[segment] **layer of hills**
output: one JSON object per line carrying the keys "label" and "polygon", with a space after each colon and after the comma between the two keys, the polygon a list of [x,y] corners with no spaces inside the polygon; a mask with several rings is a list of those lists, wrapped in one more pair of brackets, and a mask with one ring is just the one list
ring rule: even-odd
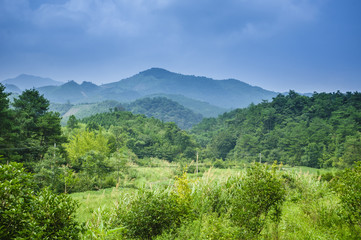
{"label": "layer of hills", "polygon": [[20,92],[26,89],[43,87],[44,86],[59,86],[65,83],[57,81],[56,81],[52,79],[35,76],[26,74],[22,74],[14,78],[11,78],[1,81],[2,84],[6,86],[8,91],[15,92]]}
{"label": "layer of hills", "polygon": [[[128,78],[115,82],[98,86],[90,82],[84,82],[80,84],[74,81],[63,83],[55,81],[49,78],[42,78],[24,74],[14,78],[2,81],[9,92],[18,93],[25,89],[35,88],[52,103],[52,109],[60,112],[63,116],[65,122],[71,114],[81,118],[97,113],[104,112],[119,105],[123,106],[134,113],[140,113],[166,121],[173,121],[183,128],[188,128],[199,121],[204,117],[215,117],[231,109],[247,107],[251,102],[256,104],[264,100],[270,100],[279,93],[265,90],[259,87],[255,87],[235,79],[221,80],[215,80],[210,78],[179,74],[158,68],[152,68]],[[164,98],[170,100],[165,102]]]}
{"label": "layer of hills", "polygon": [[[120,81],[99,86],[89,82],[84,82],[80,85],[74,81],[70,81],[64,84],[59,85],[59,82],[50,79],[40,78],[34,79],[34,76],[22,75],[13,79],[8,79],[2,82],[4,84],[11,84],[16,86],[20,89],[35,87],[47,98],[52,102],[57,103],[64,103],[69,102],[73,103],[96,102],[107,100],[115,100],[121,102],[129,102],[150,95],[159,94],[176,95],[180,95],[187,98],[205,102],[223,109],[246,107],[251,103],[258,103],[264,100],[270,100],[278,94],[274,92],[265,90],[259,87],[255,87],[235,79],[221,80],[216,80],[209,78],[178,74],[159,68],[152,68]],[[28,76],[27,80],[24,76]]]}
{"label": "layer of hills", "polygon": [[194,125],[198,123],[203,119],[203,115],[199,113],[196,113],[175,101],[172,100],[165,97],[149,97],[143,98],[130,103],[122,104],[113,100],[109,100],[97,103],[87,103],[72,105],[74,104],[56,104],[52,103],[50,106],[50,111],[55,111],[60,113],[62,117],[62,124],[65,125],[72,114],[78,119],[82,119],[95,114],[113,111],[129,111],[135,114],[142,114],[148,117],[153,117],[159,119],[164,122],[173,122],[177,124],[177,126],[183,129],[189,129]]}

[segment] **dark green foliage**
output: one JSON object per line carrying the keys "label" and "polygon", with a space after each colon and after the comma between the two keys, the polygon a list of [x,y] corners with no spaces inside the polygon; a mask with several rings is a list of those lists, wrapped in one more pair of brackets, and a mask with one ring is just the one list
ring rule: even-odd
{"label": "dark green foliage", "polygon": [[48,151],[45,155],[43,159],[37,162],[34,168],[34,180],[40,188],[46,187],[50,188],[56,192],[64,192],[64,183],[62,180],[61,175],[63,171],[61,167],[62,165],[66,165],[66,161],[60,154],[59,148],[50,147]]}
{"label": "dark green foliage", "polygon": [[[129,112],[118,111],[116,112],[97,114],[81,120],[88,125],[92,124],[92,125],[96,124],[106,129],[112,129],[117,134],[113,135],[122,142],[133,152],[140,158],[149,157],[155,157],[172,161],[182,158],[182,157],[189,158],[195,157],[196,151],[196,145],[192,138],[184,131],[180,129],[173,123],[164,123],[157,119],[151,118],[147,118],[142,115],[134,115]],[[116,144],[117,140],[113,139],[112,144]]]}
{"label": "dark green foliage", "polygon": [[78,205],[67,195],[56,195],[46,188],[37,193],[34,191],[35,187],[32,176],[23,169],[21,164],[15,163],[11,163],[8,165],[0,165],[0,197],[1,201],[0,210],[0,239],[7,239],[23,238],[30,239],[78,239],[80,229],[77,222],[74,221],[73,215]]}
{"label": "dark green foliage", "polygon": [[188,109],[176,102],[164,97],[156,97],[154,98],[146,98],[135,101],[125,106],[127,110],[135,114],[143,114],[149,117],[153,117],[159,119],[164,122],[173,122],[177,124],[177,126],[183,129],[188,129],[202,120],[202,114],[197,114]]}
{"label": "dark green foliage", "polygon": [[36,196],[36,200],[33,204],[33,210],[32,214],[36,220],[36,224],[39,225],[41,233],[38,235],[46,239],[79,239],[80,228],[78,223],[75,220],[73,216],[77,208],[77,204],[69,195],[63,194],[58,195],[53,193],[48,189],[44,189]]}
{"label": "dark green foliage", "polygon": [[226,167],[226,165],[223,160],[219,159],[218,159],[214,162],[213,166],[216,168],[225,169]]}
{"label": "dark green foliage", "polygon": [[350,169],[346,169],[337,179],[334,188],[339,196],[341,204],[345,212],[347,222],[353,227],[357,227],[360,234],[361,222],[361,164],[359,161],[354,168]]}
{"label": "dark green foliage", "polygon": [[291,91],[286,95],[279,95],[270,102],[265,101],[257,105],[252,105],[244,109],[238,109],[222,115],[215,119],[205,119],[190,131],[202,146],[208,148],[201,153],[206,157],[229,159],[251,162],[258,161],[261,152],[261,161],[271,163],[275,160],[292,165],[300,165],[312,167],[343,167],[351,166],[358,159],[361,149],[359,142],[361,129],[361,111],[359,101],[361,97],[361,93],[316,93],[311,97],[306,97]]}
{"label": "dark green foliage", "polygon": [[64,137],[61,136],[60,118],[58,113],[48,112],[49,101],[39,94],[38,90],[32,89],[30,90],[25,90],[19,97],[14,99],[13,105],[14,109],[8,109],[1,122],[8,126],[3,126],[6,130],[0,135],[0,139],[6,139],[2,146],[5,151],[2,152],[7,159],[23,162],[28,169],[33,169],[35,162],[43,158],[48,148],[56,143],[59,145],[65,141]]}
{"label": "dark green foliage", "polygon": [[130,208],[125,212],[119,212],[120,223],[127,228],[127,235],[133,238],[145,239],[149,239],[160,234],[164,231],[179,226],[184,215],[181,206],[177,200],[176,196],[172,194],[169,190],[159,190],[157,191],[145,191],[139,194],[135,200],[131,204]]}
{"label": "dark green foliage", "polygon": [[31,218],[31,210],[34,192],[33,190],[34,186],[30,174],[25,172],[21,164],[14,164],[7,165],[0,165],[0,196],[1,201],[0,210],[0,239],[11,239],[20,236],[30,228],[32,223],[30,220]]}
{"label": "dark green foliage", "polygon": [[186,108],[192,110],[193,112],[201,114],[204,117],[208,117],[206,118],[212,117],[216,117],[221,114],[222,114],[227,111],[227,109],[219,107],[212,105],[207,102],[197,100],[185,97],[185,96],[177,94],[178,95],[172,94],[154,94],[146,96],[151,98],[156,97],[165,97],[178,103],[182,105]]}
{"label": "dark green foliage", "polygon": [[33,118],[37,119],[39,117],[43,115],[47,112],[49,105],[49,101],[46,99],[41,95],[40,95],[38,91],[34,89],[29,89],[31,90],[25,90],[18,98],[14,99],[14,101],[13,105],[16,111],[25,115],[29,118]]}
{"label": "dark green foliage", "polygon": [[74,115],[71,115],[69,118],[68,122],[67,120],[67,127],[71,130],[72,130],[79,127],[78,122],[78,121]]}
{"label": "dark green foliage", "polygon": [[5,155],[9,155],[9,151],[13,146],[13,142],[12,144],[11,140],[14,136],[13,132],[15,127],[14,123],[14,119],[13,112],[10,110],[9,105],[9,98],[8,100],[9,93],[5,93],[5,88],[0,82],[0,154]]}
{"label": "dark green foliage", "polygon": [[259,234],[262,230],[265,224],[266,219],[269,218],[273,219],[276,223],[280,221],[281,213],[281,208],[284,201],[286,192],[282,182],[274,170],[272,170],[268,167],[257,164],[251,166],[251,168],[246,170],[246,175],[243,177],[231,179],[228,184],[230,188],[230,193],[232,197],[230,210],[231,218],[240,228],[244,238],[251,238]]}

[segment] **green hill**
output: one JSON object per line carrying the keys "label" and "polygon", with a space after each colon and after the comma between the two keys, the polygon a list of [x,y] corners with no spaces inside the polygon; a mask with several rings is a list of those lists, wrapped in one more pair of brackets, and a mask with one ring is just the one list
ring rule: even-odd
{"label": "green hill", "polygon": [[271,163],[276,161],[294,165],[300,165],[312,167],[347,167],[360,160],[361,148],[361,93],[315,93],[312,97],[302,96],[291,90],[288,95],[279,95],[270,102],[264,102],[257,105],[252,105],[244,109],[238,109],[222,115],[217,118],[211,118],[205,119],[191,130],[199,143],[205,148],[204,155],[213,158],[220,158],[241,161],[265,161]]}
{"label": "green hill", "polygon": [[203,101],[196,100],[194,99],[188,98],[182,95],[164,94],[154,94],[152,95],[147,95],[146,97],[152,98],[157,97],[165,97],[174,101],[193,111],[193,112],[201,114],[204,117],[216,117],[221,114],[222,114],[230,109],[227,109],[215,106]]}
{"label": "green hill", "polygon": [[203,118],[201,114],[197,114],[176,102],[164,97],[156,97],[152,98],[145,98],[137,100],[129,104],[124,105],[125,108],[133,113],[138,114],[143,114],[149,117],[153,117],[159,119],[164,122],[176,122],[177,126],[183,129],[188,129],[194,125],[200,122]]}
{"label": "green hill", "polygon": [[172,161],[186,157],[187,158],[191,158],[195,156],[196,150],[196,144],[188,133],[180,129],[173,123],[166,123],[154,118],[148,118],[143,115],[132,114],[131,112],[123,111],[114,111],[110,112],[97,114],[83,119],[82,122],[87,124],[89,126],[101,126],[107,130],[116,133],[116,138],[122,139],[122,141],[126,143],[126,147],[128,148],[140,158],[149,157],[155,157]]}

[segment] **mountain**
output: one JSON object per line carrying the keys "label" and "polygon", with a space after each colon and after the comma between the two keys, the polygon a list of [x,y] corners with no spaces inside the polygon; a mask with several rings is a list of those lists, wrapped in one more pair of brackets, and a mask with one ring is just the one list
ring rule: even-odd
{"label": "mountain", "polygon": [[102,88],[90,82],[84,82],[81,84],[79,84],[74,81],[70,81],[60,86],[47,86],[38,88],[39,92],[52,102],[58,103],[71,102],[96,102],[102,100],[97,98],[98,92],[100,92]]}
{"label": "mountain", "polygon": [[21,89],[19,89],[16,85],[12,84],[4,84],[5,88],[5,92],[12,93],[16,93],[20,94],[22,92]]}
{"label": "mountain", "polygon": [[188,129],[202,120],[203,116],[199,113],[197,114],[190,110],[186,108],[182,105],[165,97],[155,97],[153,98],[147,98],[139,99],[129,104],[124,105],[125,109],[135,114],[143,114],[149,117],[153,117],[161,120],[164,122],[173,122],[177,124],[177,126],[183,129]]}
{"label": "mountain", "polygon": [[201,101],[207,102],[213,105],[223,108],[237,108],[246,107],[251,103],[258,103],[264,100],[269,100],[278,95],[278,93],[265,90],[259,87],[255,87],[235,79],[221,80],[216,80],[209,78],[186,75],[170,72],[166,70],[158,68],[151,68],[151,69],[141,72],[129,78],[124,79],[114,83],[102,85],[103,88],[110,89],[119,89],[134,91],[143,96],[154,94],[176,94]]}
{"label": "mountain", "polygon": [[62,117],[61,124],[64,125],[66,124],[70,116],[73,115],[78,119],[81,119],[98,113],[109,112],[111,108],[112,109],[116,108],[121,109],[122,107],[120,103],[116,101],[109,100],[105,101],[96,103],[84,103],[75,105],[69,104],[51,104],[50,106],[50,110],[52,111],[56,111],[60,113]]}
{"label": "mountain", "polygon": [[203,116],[188,109],[176,102],[164,97],[154,97],[152,98],[147,98],[139,99],[133,102],[123,105],[116,101],[112,100],[108,100],[97,103],[83,103],[74,105],[69,103],[62,104],[54,103],[50,103],[50,111],[54,111],[59,112],[62,117],[61,124],[65,125],[71,115],[74,115],[78,120],[99,113],[112,111],[116,108],[118,110],[126,110],[131,112],[134,114],[143,114],[149,117],[153,117],[163,121],[164,122],[175,122],[181,129],[188,129],[202,120]]}
{"label": "mountain", "polygon": [[31,75],[23,74],[20,75],[14,78],[10,78],[2,81],[1,83],[4,84],[9,84],[16,85],[19,89],[24,90],[26,89],[37,88],[45,86],[57,86],[63,84],[63,82],[56,81],[49,78],[45,78]]}
{"label": "mountain", "polygon": [[[230,109],[247,107],[251,102],[256,104],[265,100],[270,100],[279,94],[277,93],[253,86],[235,79],[221,80],[215,80],[210,78],[179,74],[158,68],[152,68],[128,78],[115,82],[98,86],[89,82],[84,82],[81,84],[71,81],[57,86],[55,81],[47,79],[46,86],[44,78],[32,77],[33,80],[38,79],[37,86],[42,85],[38,88],[41,93],[52,102],[59,103],[84,103],[101,102],[107,100],[113,100],[121,102],[130,102],[142,98],[155,95],[166,95],[167,98],[174,100],[189,108],[195,112],[200,113],[204,116],[216,116],[221,113]],[[30,81],[19,81],[30,75],[20,75],[16,80],[5,80],[5,82],[12,82],[19,87],[16,83],[30,83]],[[20,90],[25,85],[21,85]]]}
{"label": "mountain", "polygon": [[206,102],[193,99],[185,97],[185,96],[177,94],[178,95],[170,94],[151,94],[153,95],[149,95],[145,96],[145,98],[164,97],[174,101],[193,111],[194,113],[198,113],[207,118],[212,117],[217,117],[217,116],[226,112],[230,110],[229,109],[218,107],[210,104]]}

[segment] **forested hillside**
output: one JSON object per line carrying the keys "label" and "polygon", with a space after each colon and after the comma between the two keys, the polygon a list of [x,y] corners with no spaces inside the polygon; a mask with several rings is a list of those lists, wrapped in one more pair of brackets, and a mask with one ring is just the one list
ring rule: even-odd
{"label": "forested hillside", "polygon": [[62,118],[61,123],[65,125],[71,115],[74,115],[78,120],[99,113],[113,111],[114,109],[119,110],[126,110],[136,114],[143,114],[149,117],[153,117],[164,122],[173,122],[183,129],[188,129],[201,121],[203,117],[201,114],[197,114],[176,102],[164,97],[148,98],[140,99],[130,103],[124,103],[122,104],[116,101],[111,100],[95,103],[69,104],[71,103],[59,104],[51,103],[49,107],[51,111],[59,112]]}
{"label": "forested hillside", "polygon": [[357,92],[343,94],[339,92],[335,93],[316,93],[311,97],[306,97],[291,91],[286,95],[279,95],[270,102],[265,101],[257,105],[252,105],[244,109],[238,109],[216,118],[205,119],[191,130],[204,149],[204,154],[210,157],[249,162],[253,161],[272,162],[277,160],[287,164],[315,167],[346,167],[352,165],[354,161],[358,161],[361,153],[361,94]]}
{"label": "forested hillside", "polygon": [[154,94],[146,96],[146,98],[163,97],[167,98],[174,101],[191,110],[195,113],[199,113],[200,114],[204,117],[216,117],[221,114],[231,109],[229,109],[218,107],[214,105],[212,105],[207,102],[202,101],[189,98],[186,97],[182,95],[176,94]]}
{"label": "forested hillside", "polygon": [[[35,89],[25,91],[10,102],[4,86],[0,84],[0,196],[0,239],[52,239],[301,239],[306,234],[308,239],[361,239],[360,210],[361,174],[360,155],[361,93],[316,93],[311,97],[302,96],[292,91],[287,95],[278,95],[273,101],[238,109],[215,118],[205,119],[191,130],[192,135],[174,124],[125,111],[120,107],[110,108],[109,112],[96,114],[78,121],[72,114],[65,127],[60,127],[60,114],[49,111],[49,101]],[[302,165],[316,167],[352,167],[341,171],[334,169],[318,169],[316,175],[290,169],[290,165]],[[153,98],[160,106],[165,103],[163,98]],[[145,99],[142,106],[146,109],[149,100]],[[251,163],[259,160],[270,164]]]}
{"label": "forested hillside", "polygon": [[111,177],[107,184],[105,178],[118,168],[118,179],[120,169],[126,163],[135,163],[139,158],[142,162],[153,157],[166,160],[170,162],[188,160],[194,158],[196,154],[196,144],[189,134],[172,123],[166,123],[154,118],[148,118],[143,115],[133,114],[116,107],[111,109],[111,112],[96,114],[79,122],[72,114],[67,122],[67,126],[61,129],[59,113],[49,112],[49,101],[35,89],[25,91],[11,103],[8,98],[9,94],[4,91],[5,87],[0,84],[0,160],[2,164],[13,161],[23,163],[26,169],[34,173],[35,181],[39,187],[51,187],[55,192],[79,191],[95,189],[115,185],[115,178]]}
{"label": "forested hillside", "polygon": [[83,123],[87,124],[88,129],[98,129],[102,127],[106,130],[112,132],[114,136],[110,140],[110,144],[118,144],[126,146],[140,158],[149,157],[156,157],[170,161],[179,160],[183,158],[191,158],[195,156],[195,150],[196,144],[192,139],[189,134],[182,130],[173,123],[166,123],[154,118],[147,118],[143,115],[135,115],[129,112],[123,111],[114,111],[112,112],[97,114],[82,120]]}
{"label": "forested hillside", "polygon": [[164,122],[174,122],[179,127],[183,129],[189,129],[194,125],[200,122],[203,118],[201,114],[197,114],[176,102],[164,97],[157,97],[153,98],[146,98],[137,100],[129,104],[125,104],[124,107],[129,111],[136,114],[143,114],[149,117],[153,117],[159,119]]}

